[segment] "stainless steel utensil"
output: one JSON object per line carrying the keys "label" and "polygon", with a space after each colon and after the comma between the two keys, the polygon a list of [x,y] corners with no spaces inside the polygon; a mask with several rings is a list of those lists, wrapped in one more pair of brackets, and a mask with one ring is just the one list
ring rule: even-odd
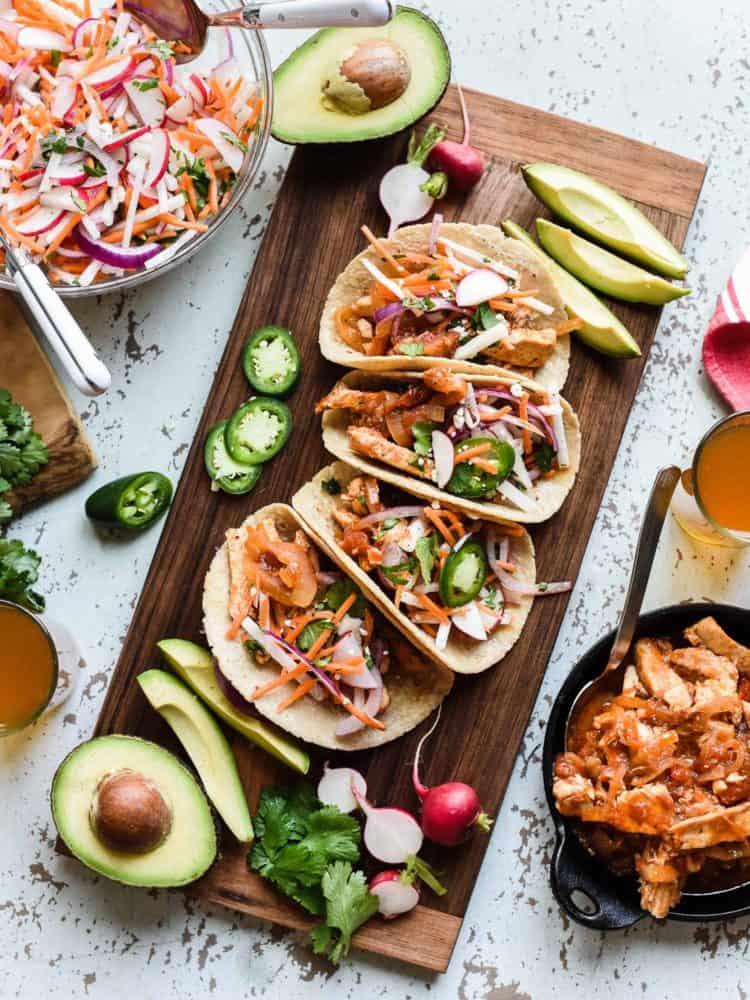
{"label": "stainless steel utensil", "polygon": [[391,0],[272,0],[255,4],[248,4],[227,12],[207,14],[192,0],[125,0],[124,5],[128,11],[143,21],[162,39],[181,43],[187,50],[175,54],[176,61],[183,63],[196,58],[204,49],[208,27],[218,26],[251,29],[276,29],[338,27],[375,27],[387,24],[393,16],[394,6]]}
{"label": "stainless steel utensil", "polygon": [[584,710],[586,704],[594,700],[603,692],[621,688],[622,684],[616,673],[622,666],[631,647],[662,528],[676,485],[680,478],[680,471],[675,465],[658,471],[646,508],[638,539],[628,590],[615,637],[606,666],[600,676],[581,689],[571,707],[566,726],[566,738],[571,729],[572,720]]}
{"label": "stainless steel utensil", "polygon": [[98,396],[110,387],[111,377],[107,368],[97,356],[90,342],[74,317],[50,284],[43,270],[29,258],[23,250],[10,245],[4,234],[0,230],[0,243],[5,251],[7,272],[13,280],[26,308],[25,312],[32,326],[43,335],[60,361],[67,375],[80,392],[88,396]]}

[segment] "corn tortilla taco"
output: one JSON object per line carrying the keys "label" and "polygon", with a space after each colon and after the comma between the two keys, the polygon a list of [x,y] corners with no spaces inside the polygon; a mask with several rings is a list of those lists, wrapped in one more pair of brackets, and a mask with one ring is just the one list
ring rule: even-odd
{"label": "corn tortilla taco", "polygon": [[571,322],[544,263],[519,241],[507,238],[494,226],[444,223],[434,230],[429,224],[402,227],[392,239],[376,239],[346,267],[333,286],[324,307],[319,338],[324,357],[343,366],[369,371],[420,370],[443,366],[470,372],[510,371],[530,377],[550,390],[558,391],[566,380],[569,363]]}
{"label": "corn tortilla taco", "polygon": [[418,725],[440,704],[453,685],[451,672],[427,660],[381,618],[374,603],[338,567],[326,565],[300,517],[288,505],[272,504],[251,515],[238,529],[232,529],[215,555],[205,579],[203,603],[205,635],[222,674],[233,688],[262,714],[298,738],[323,747],[342,750],[357,750],[389,742]]}
{"label": "corn tortilla taco", "polygon": [[557,512],[573,485],[580,461],[580,430],[577,418],[566,401],[531,382],[508,375],[467,375],[441,368],[419,373],[348,373],[315,408],[323,414],[323,442],[328,451],[344,462],[412,494],[488,520],[538,524]]}
{"label": "corn tortilla taco", "polygon": [[339,461],[324,469],[298,491],[291,502],[318,543],[374,603],[420,650],[456,673],[479,673],[498,663],[518,640],[536,594],[534,546],[528,532],[519,525],[479,521],[413,498]]}

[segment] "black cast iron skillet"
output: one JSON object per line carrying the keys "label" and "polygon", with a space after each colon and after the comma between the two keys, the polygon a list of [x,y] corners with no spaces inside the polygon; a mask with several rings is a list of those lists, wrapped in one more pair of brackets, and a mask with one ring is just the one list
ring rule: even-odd
{"label": "black cast iron skillet", "polygon": [[[579,690],[604,670],[615,635],[614,630],[597,642],[575,665],[554,702],[547,724],[543,757],[544,786],[548,804],[556,827],[557,841],[551,864],[551,883],[554,895],[563,910],[576,922],[596,930],[621,929],[630,926],[647,915],[640,907],[636,879],[631,876],[617,876],[582,847],[575,834],[572,821],[557,812],[552,793],[554,759],[565,747],[566,724],[570,709]],[[688,603],[662,608],[640,616],[635,637],[675,636],[703,617],[712,615],[729,635],[742,644],[750,645],[750,610],[715,603]],[[711,892],[684,892],[678,905],[669,912],[668,919],[693,922],[723,920],[750,913],[750,881]],[[581,897],[589,904],[583,910]]]}

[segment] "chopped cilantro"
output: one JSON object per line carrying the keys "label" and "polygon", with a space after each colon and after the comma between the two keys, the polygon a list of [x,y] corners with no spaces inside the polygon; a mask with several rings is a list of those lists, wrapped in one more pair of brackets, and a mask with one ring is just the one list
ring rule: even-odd
{"label": "chopped cilantro", "polygon": [[309,651],[322,634],[330,630],[332,626],[330,619],[317,619],[307,624],[302,630],[295,643],[301,651],[305,653]]}
{"label": "chopped cilantro", "polygon": [[83,166],[84,173],[89,177],[98,178],[106,175],[106,169],[101,163],[95,160],[91,166],[89,163],[84,163]]}
{"label": "chopped cilantro", "polygon": [[248,153],[248,145],[245,143],[235,135],[228,131],[220,131],[220,136],[244,153]]}
{"label": "chopped cilantro", "polygon": [[477,329],[488,330],[496,326],[499,322],[499,317],[491,307],[487,301],[479,305],[474,316],[474,324]]}
{"label": "chopped cilantro", "polygon": [[50,50],[50,62],[53,67],[57,68],[61,61],[61,52],[58,50]]}
{"label": "chopped cilantro", "polygon": [[253,655],[260,654],[264,652],[263,648],[260,643],[253,639],[246,639],[243,644],[246,650]]}
{"label": "chopped cilantro", "polygon": [[335,477],[331,477],[322,481],[321,484],[322,489],[331,496],[335,496],[341,494],[341,485]]}
{"label": "chopped cilantro", "polygon": [[351,864],[345,861],[336,861],[328,866],[321,881],[322,892],[325,899],[325,923],[317,925],[312,932],[313,946],[316,954],[324,954],[336,965],[348,953],[354,932],[378,911],[378,897],[369,891],[364,872],[353,870]]}
{"label": "chopped cilantro", "polygon": [[387,566],[381,565],[379,568],[380,572],[395,586],[402,586],[407,585],[413,576],[417,561],[414,557],[410,557],[409,559],[396,565]]}
{"label": "chopped cilantro", "polygon": [[439,546],[437,536],[434,532],[433,534],[418,539],[415,548],[415,554],[418,561],[422,578],[424,583],[430,583],[438,553]]}
{"label": "chopped cilantro", "polygon": [[352,592],[356,594],[357,598],[350,608],[348,614],[356,618],[363,618],[366,608],[366,602],[353,582],[347,577],[342,577],[327,589],[324,599],[324,607],[335,613]]}
{"label": "chopped cilantro", "polygon": [[159,39],[161,40],[156,40],[146,43],[147,48],[155,50],[163,60],[171,58],[173,54],[171,44],[167,41]]}
{"label": "chopped cilantro", "polygon": [[132,86],[140,92],[147,92],[158,87],[159,83],[158,79],[154,78],[148,78],[150,79],[134,80],[132,82]]}
{"label": "chopped cilantro", "polygon": [[422,343],[414,342],[402,341],[398,343],[397,348],[398,353],[411,357],[420,356],[424,354],[424,346]]}
{"label": "chopped cilantro", "polygon": [[552,470],[554,461],[557,453],[550,443],[546,441],[543,441],[536,446],[533,452],[533,458],[537,466],[543,474]]}
{"label": "chopped cilantro", "polygon": [[110,51],[116,47],[120,42],[120,38],[115,35],[108,41],[106,47],[107,51]]}
{"label": "chopped cilantro", "polygon": [[432,310],[435,306],[434,300],[428,296],[421,297],[405,297],[402,301],[404,307],[416,312],[423,312]]}
{"label": "chopped cilantro", "polygon": [[413,449],[419,455],[429,455],[432,451],[432,432],[436,429],[437,425],[430,421],[416,421],[411,428],[414,439]]}

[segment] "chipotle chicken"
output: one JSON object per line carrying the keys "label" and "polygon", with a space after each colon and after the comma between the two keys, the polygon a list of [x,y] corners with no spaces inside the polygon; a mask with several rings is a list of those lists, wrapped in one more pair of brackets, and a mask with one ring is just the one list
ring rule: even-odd
{"label": "chipotle chicken", "polygon": [[639,878],[642,907],[659,919],[678,903],[686,879],[717,862],[728,866],[750,854],[750,651],[727,635],[715,620],[709,616],[684,631],[688,645],[677,648],[665,639],[642,638],[635,644],[634,663],[627,667],[622,692],[609,698],[574,722],[565,752],[555,762],[553,793],[559,813],[580,820],[579,837],[587,848],[604,858],[617,873],[635,872]]}

